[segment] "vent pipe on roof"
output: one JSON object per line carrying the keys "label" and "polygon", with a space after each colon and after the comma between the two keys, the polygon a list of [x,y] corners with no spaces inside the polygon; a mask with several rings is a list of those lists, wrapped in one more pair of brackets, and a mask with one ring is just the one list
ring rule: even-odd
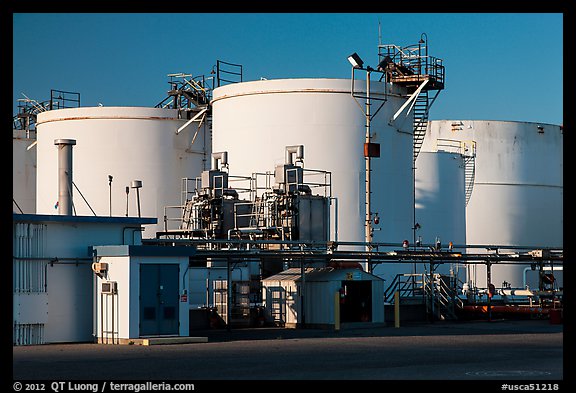
{"label": "vent pipe on roof", "polygon": [[72,172],[73,166],[72,147],[76,144],[76,140],[72,139],[55,139],[54,143],[58,148],[58,211],[59,215],[72,215],[73,203],[72,193],[73,179]]}
{"label": "vent pipe on roof", "polygon": [[302,145],[294,145],[292,146],[286,146],[286,156],[285,163],[290,165],[294,164],[293,157],[292,159],[292,154],[296,154],[296,162],[303,162],[304,156],[304,146]]}
{"label": "vent pipe on roof", "polygon": [[220,165],[225,168],[228,164],[228,158],[227,160],[228,154],[229,153],[225,152],[218,152],[216,153],[212,153],[211,158],[211,170],[220,170],[220,168],[218,165],[218,161],[220,161]]}

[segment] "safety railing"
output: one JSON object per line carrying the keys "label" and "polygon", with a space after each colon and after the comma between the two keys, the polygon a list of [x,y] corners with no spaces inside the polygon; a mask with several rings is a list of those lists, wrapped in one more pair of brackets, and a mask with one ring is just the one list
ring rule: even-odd
{"label": "safety railing", "polygon": [[426,75],[432,78],[437,82],[443,85],[445,81],[445,67],[443,64],[443,60],[427,54],[427,46],[421,44],[402,47],[392,44],[387,44],[383,45],[379,45],[379,58],[389,60],[401,68],[407,73],[414,75]]}
{"label": "safety railing", "polygon": [[398,291],[401,298],[423,296],[424,294],[424,287],[425,283],[423,274],[397,274],[389,286],[384,293],[384,301],[390,303],[394,303],[394,293]]}
{"label": "safety railing", "polygon": [[230,63],[225,61],[217,60],[216,69],[216,75],[217,87],[223,86],[227,84],[234,83],[243,82],[243,66],[239,64]]}
{"label": "safety railing", "polygon": [[476,141],[470,140],[458,140],[442,138],[438,138],[436,142],[436,150],[461,154],[464,157],[476,157]]}

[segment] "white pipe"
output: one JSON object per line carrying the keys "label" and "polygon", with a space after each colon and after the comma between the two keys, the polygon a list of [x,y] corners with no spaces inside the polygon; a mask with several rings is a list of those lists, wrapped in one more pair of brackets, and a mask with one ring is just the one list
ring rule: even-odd
{"label": "white pipe", "polygon": [[557,271],[561,271],[563,270],[563,266],[545,266],[544,265],[543,270]]}
{"label": "white pipe", "polygon": [[205,111],[206,113],[207,108],[205,108],[200,111],[192,118],[189,120],[183,125],[177,129],[176,134],[178,134],[192,123],[198,119]]}
{"label": "white pipe", "polygon": [[231,240],[231,232],[248,233],[261,234],[264,232],[260,229],[229,229],[228,232],[228,240]]}
{"label": "white pipe", "polygon": [[293,164],[292,154],[296,153],[296,161],[302,162],[304,158],[304,146],[302,145],[293,145],[291,146],[286,146],[286,156],[285,163],[288,164]]}
{"label": "white pipe", "polygon": [[338,240],[338,199],[335,197],[331,197],[330,200],[334,200],[335,209],[334,210],[335,214],[334,231],[334,241],[337,242]]}
{"label": "white pipe", "polygon": [[[561,271],[563,270],[563,266],[553,266],[555,267],[549,266],[544,266],[543,265],[542,270]],[[525,289],[527,285],[526,282],[527,281],[526,276],[527,271],[532,270],[532,268],[530,267],[525,267],[523,271],[523,286]]]}
{"label": "white pipe", "polygon": [[428,83],[429,79],[426,79],[401,107],[399,109],[391,118],[389,123],[392,124],[404,110],[407,106],[411,104],[414,99],[414,102],[422,90],[424,86]]}
{"label": "white pipe", "polygon": [[501,292],[502,295],[511,296],[534,296],[534,294],[531,290],[527,289],[502,289]]}
{"label": "white pipe", "polygon": [[72,215],[72,184],[73,179],[72,172],[73,167],[72,152],[72,146],[76,144],[76,140],[70,139],[54,139],[54,144],[58,146],[58,186],[59,190],[58,201],[58,211],[60,215]]}
{"label": "white pipe", "polygon": [[228,162],[228,154],[225,150],[224,152],[220,152],[212,153],[211,158],[211,170],[219,170],[218,161],[220,161],[220,165],[223,166],[227,166]]}

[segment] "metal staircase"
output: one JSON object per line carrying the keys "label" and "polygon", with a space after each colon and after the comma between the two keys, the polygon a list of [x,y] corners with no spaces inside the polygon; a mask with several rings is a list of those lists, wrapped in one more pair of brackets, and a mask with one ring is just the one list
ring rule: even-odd
{"label": "metal staircase", "polygon": [[464,167],[465,185],[464,183],[465,191],[465,204],[467,205],[471,197],[474,186],[475,178],[475,173],[476,143],[477,142],[472,140],[464,141],[452,139],[438,138],[436,142],[436,151],[445,151],[457,153],[461,155],[463,159]]}
{"label": "metal staircase", "polygon": [[448,277],[437,274],[433,274],[432,283],[430,281],[430,275],[424,275],[426,297],[427,299],[427,312],[441,320],[458,320],[456,309],[463,309],[463,302],[457,295],[457,291],[453,283],[450,285],[446,283],[445,279],[450,278],[452,282],[453,277]]}
{"label": "metal staircase", "polygon": [[476,147],[476,143],[477,142],[473,141],[469,143],[464,143],[464,149],[463,155],[464,159],[465,187],[465,202],[467,206],[471,197],[474,185],[475,179],[475,167]]}
{"label": "metal staircase", "polygon": [[192,74],[177,73],[168,75],[169,79],[170,89],[166,98],[165,98],[154,107],[159,108],[188,109],[209,106],[212,95],[213,85],[213,81],[204,77],[203,75],[194,77]]}
{"label": "metal staircase", "polygon": [[392,282],[384,293],[384,301],[390,303],[394,304],[394,296],[395,292],[399,292],[401,302],[408,299],[413,301],[420,299],[420,301],[424,301],[424,283],[422,274],[397,274]]}
{"label": "metal staircase", "polygon": [[181,228],[179,229],[185,230],[189,230],[194,229],[194,220],[192,214],[193,209],[193,205],[192,201],[188,201],[184,204],[183,208],[182,217]]}
{"label": "metal staircase", "polygon": [[429,95],[428,90],[423,90],[418,96],[415,101],[413,112],[414,117],[413,122],[413,160],[415,162],[419,153],[425,137],[428,123],[429,103]]}
{"label": "metal staircase", "polygon": [[395,292],[399,292],[401,304],[425,304],[427,313],[441,320],[457,320],[457,310],[463,308],[463,302],[458,296],[457,283],[454,277],[444,276],[434,273],[431,280],[430,274],[398,274],[384,293],[384,301],[393,304]]}

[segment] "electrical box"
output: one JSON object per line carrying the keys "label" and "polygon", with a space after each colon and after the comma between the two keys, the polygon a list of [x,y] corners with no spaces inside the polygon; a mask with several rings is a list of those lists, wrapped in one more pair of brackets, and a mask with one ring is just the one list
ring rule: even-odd
{"label": "electrical box", "polygon": [[222,196],[222,191],[228,188],[228,173],[223,171],[215,170],[211,170],[207,171],[203,171],[201,175],[201,183],[203,189],[215,189],[215,197],[219,197]]}
{"label": "electrical box", "polygon": [[364,157],[376,157],[374,158],[380,157],[380,144],[378,143],[364,143]]}
{"label": "electrical box", "polygon": [[281,189],[280,184],[286,192],[297,192],[297,185],[303,184],[303,168],[301,167],[290,164],[283,164],[275,166],[275,182],[278,186],[276,187]]}
{"label": "electrical box", "polygon": [[116,294],[117,292],[117,282],[109,281],[103,281],[101,285],[101,292],[104,294]]}

